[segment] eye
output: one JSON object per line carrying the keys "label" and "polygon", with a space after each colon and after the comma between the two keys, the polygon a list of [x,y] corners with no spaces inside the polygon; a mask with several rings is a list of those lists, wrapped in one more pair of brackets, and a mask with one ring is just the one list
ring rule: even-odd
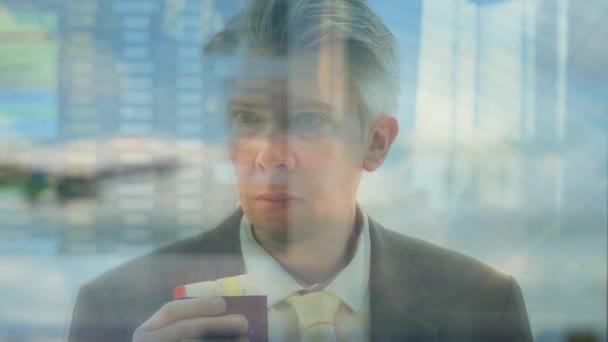
{"label": "eye", "polygon": [[313,128],[318,126],[324,122],[325,118],[323,114],[318,112],[298,112],[295,116],[290,119],[290,126],[298,128]]}
{"label": "eye", "polygon": [[240,110],[237,111],[233,112],[233,118],[237,124],[246,125],[261,123],[265,120],[260,116],[252,112]]}

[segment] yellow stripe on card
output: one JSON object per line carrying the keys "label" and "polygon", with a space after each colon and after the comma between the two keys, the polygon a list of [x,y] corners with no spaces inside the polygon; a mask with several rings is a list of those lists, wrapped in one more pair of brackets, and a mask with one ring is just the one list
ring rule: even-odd
{"label": "yellow stripe on card", "polygon": [[239,295],[239,287],[237,277],[229,277],[224,279],[225,293],[225,295],[230,296],[235,296]]}

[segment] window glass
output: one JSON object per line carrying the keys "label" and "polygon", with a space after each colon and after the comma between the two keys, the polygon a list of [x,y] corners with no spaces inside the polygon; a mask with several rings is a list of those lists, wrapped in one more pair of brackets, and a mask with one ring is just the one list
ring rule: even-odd
{"label": "window glass", "polygon": [[[290,90],[288,100],[250,90],[258,86],[236,78],[248,66],[249,76],[277,79],[290,70],[290,60],[210,58],[202,53],[206,43],[246,6],[246,0],[0,0],[0,303],[0,341],[66,341],[79,288],[103,273],[163,246],[212,229],[244,201],[238,195],[240,172],[234,161],[247,162],[249,147],[268,134],[268,142],[303,148],[295,163],[310,161],[312,180],[328,185],[343,184],[330,172],[351,162],[346,153],[363,141],[344,131],[361,123],[343,117],[362,111],[350,86],[345,96],[329,86],[357,76],[350,69],[313,87],[304,73],[275,89]],[[606,341],[608,142],[608,26],[608,5],[604,1],[535,0],[367,0],[367,4],[394,35],[400,52],[398,105],[391,113],[399,122],[399,132],[380,169],[364,173],[356,192],[357,203],[376,221],[391,230],[473,257],[517,280],[523,294],[532,333],[536,341]],[[387,83],[383,78],[366,81],[361,97],[390,103],[390,91],[373,85]],[[321,70],[324,64],[296,49],[287,54]],[[280,105],[291,110],[286,120],[274,114]],[[236,140],[249,143],[237,151],[227,147]],[[302,98],[322,92],[316,103]]]}

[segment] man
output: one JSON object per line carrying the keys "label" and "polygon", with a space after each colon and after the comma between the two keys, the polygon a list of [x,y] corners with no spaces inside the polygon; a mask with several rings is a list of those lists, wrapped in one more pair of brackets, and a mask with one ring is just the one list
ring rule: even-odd
{"label": "man", "polygon": [[398,133],[398,123],[393,116],[399,92],[397,66],[398,60],[393,36],[362,0],[252,0],[223,31],[215,35],[205,49],[207,57],[225,63],[222,83],[227,102],[228,151],[235,170],[241,207],[216,228],[207,233],[173,244],[122,266],[83,286],[78,296],[69,341],[171,341],[207,337],[241,337],[247,332],[249,322],[241,315],[225,315],[226,301],[206,297],[173,301],[171,294],[175,286],[244,274],[255,274],[267,295],[270,340],[307,340],[306,335],[320,327],[302,327],[303,316],[293,299],[319,293],[335,304],[326,326],[323,339],[369,341],[530,341],[531,337],[521,292],[514,279],[470,258],[388,230],[366,215],[355,199],[362,171],[372,172],[381,166]]}

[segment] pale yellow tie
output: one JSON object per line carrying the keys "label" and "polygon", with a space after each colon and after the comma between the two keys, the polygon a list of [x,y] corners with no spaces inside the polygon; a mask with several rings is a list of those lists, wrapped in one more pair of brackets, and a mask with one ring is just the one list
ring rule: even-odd
{"label": "pale yellow tie", "polygon": [[298,294],[293,295],[286,299],[286,302],[291,305],[295,312],[297,317],[301,338],[301,342],[310,342],[314,341],[331,342],[337,341],[334,329],[334,318],[340,304],[340,299],[326,292],[313,292],[303,295]]}

